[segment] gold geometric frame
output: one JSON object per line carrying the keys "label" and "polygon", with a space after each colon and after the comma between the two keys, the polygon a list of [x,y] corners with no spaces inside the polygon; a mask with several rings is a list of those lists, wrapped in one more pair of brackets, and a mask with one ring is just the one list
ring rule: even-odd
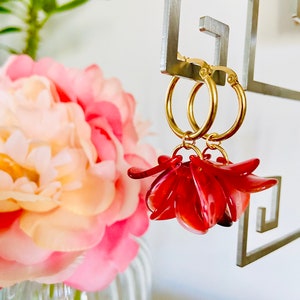
{"label": "gold geometric frame", "polygon": [[[244,58],[244,67],[243,86],[246,90],[258,93],[276,96],[279,97],[297,100],[300,100],[300,92],[293,90],[280,87],[262,82],[254,80],[255,63],[255,59],[257,36],[258,22],[259,4],[259,0],[248,0],[247,24],[246,35],[245,51]],[[299,20],[300,14],[300,1],[298,0],[298,4],[297,15]]]}
{"label": "gold geometric frame", "polygon": [[[181,0],[165,0],[165,10],[163,34],[161,64],[161,72],[167,74],[180,76],[199,80],[199,72],[200,66],[179,59],[178,54],[178,43],[180,10]],[[245,79],[247,89],[255,92],[293,99],[300,99],[300,92],[295,91],[255,81],[254,76],[255,54],[259,0],[248,0],[249,5],[248,10],[248,22],[245,67],[246,65],[246,75]],[[298,229],[284,236],[262,246],[250,251],[247,250],[248,236],[249,206],[239,221],[237,260],[237,265],[241,267],[245,266],[261,258],[295,240],[300,238],[300,230]],[[225,66],[227,61],[227,53],[229,29],[227,25],[220,22],[209,17],[202,17],[200,20],[200,31],[207,31],[216,38],[216,50],[215,55],[216,61]],[[269,230],[274,229],[278,226],[279,214],[279,207],[281,184],[281,177],[277,176],[279,184],[273,189],[273,194],[271,212],[271,220],[266,221],[266,208],[258,208],[257,231],[261,233]],[[216,77],[217,84],[224,85],[224,78]],[[299,11],[300,4],[300,0],[297,0]]]}
{"label": "gold geometric frame", "polygon": [[[300,229],[294,231],[289,234],[274,240],[257,248],[250,251],[249,252],[247,248],[248,244],[248,233],[249,213],[251,205],[249,205],[239,221],[238,237],[237,256],[237,260],[236,264],[241,267],[243,267],[257,260],[286,245],[299,238],[300,238]],[[278,226],[280,205],[281,180],[281,176],[273,176],[278,179],[278,183],[273,189],[273,193],[271,207],[271,215],[270,220],[266,221],[266,207],[259,207],[257,212],[256,227],[256,232],[262,233],[274,229]]]}
{"label": "gold geometric frame", "polygon": [[[162,73],[172,75],[181,76],[187,78],[191,78],[197,81],[202,81],[202,80],[199,74],[200,66],[196,64],[182,60],[178,56],[179,26],[180,20],[181,0],[165,0],[164,18],[162,40],[161,63],[160,69]],[[229,37],[229,26],[208,16],[200,17],[199,26],[199,30],[212,36],[215,38],[215,53],[214,64],[217,65],[226,66],[227,64],[228,43]],[[218,71],[216,71],[213,76],[215,82],[219,85],[225,85],[225,73]]]}
{"label": "gold geometric frame", "polygon": [[297,5],[296,12],[292,17],[294,21],[298,24],[300,24],[300,0],[297,0]]}

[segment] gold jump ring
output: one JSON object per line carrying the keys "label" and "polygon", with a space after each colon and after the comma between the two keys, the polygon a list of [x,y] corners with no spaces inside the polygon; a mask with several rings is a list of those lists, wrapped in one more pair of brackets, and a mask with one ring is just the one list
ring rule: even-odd
{"label": "gold jump ring", "polygon": [[[216,84],[210,75],[209,76],[211,70],[207,68],[207,72],[202,72],[201,76],[204,82],[208,87],[210,102],[210,106],[208,116],[206,120],[200,128],[197,124],[197,129],[193,132],[189,132],[188,136],[185,131],[181,130],[175,122],[172,110],[172,98],[174,89],[180,77],[174,76],[169,85],[166,96],[166,112],[167,120],[169,125],[172,130],[179,138],[187,140],[195,140],[201,137],[208,131],[212,124],[215,118],[217,109],[217,105],[218,101]],[[192,89],[189,98],[193,101],[197,92],[203,84],[203,82],[197,82]],[[189,100],[187,111],[189,119],[193,106],[193,102],[191,104]],[[206,65],[209,67],[204,61],[202,66]]]}
{"label": "gold jump ring", "polygon": [[215,150],[217,150],[221,153],[225,160],[228,165],[230,162],[226,151],[225,150],[221,145],[221,141],[213,141],[214,136],[215,138],[216,133],[213,133],[209,134],[206,140],[206,147],[202,152],[203,157],[208,149]]}
{"label": "gold jump ring", "polygon": [[217,144],[212,145],[214,146],[207,147],[202,151],[202,155],[203,157],[208,149],[217,150],[219,151],[225,160],[227,165],[228,164],[230,163],[227,152],[225,150],[223,147]]}
{"label": "gold jump ring", "polygon": [[188,150],[190,149],[194,151],[202,160],[203,158],[203,156],[201,151],[195,144],[191,143],[187,143],[183,144],[185,145],[181,144],[175,147],[174,151],[173,149],[173,155],[171,156],[175,156],[179,150],[183,148]]}
{"label": "gold jump ring", "polygon": [[[228,76],[227,81],[235,91],[237,95],[239,107],[238,110],[238,115],[233,124],[228,130],[220,134],[214,133],[214,135],[210,137],[210,141],[221,141],[227,139],[236,133],[242,124],[246,113],[246,98],[244,90],[240,84],[239,84],[237,75],[233,70],[223,66],[211,66],[212,72],[210,75],[211,77],[215,71],[221,71],[225,72]],[[198,130],[199,128],[194,116],[193,103],[194,99],[191,97],[188,104],[190,111],[189,109],[188,119],[191,126],[194,130]],[[206,140],[210,133],[206,133],[208,134],[202,135]]]}

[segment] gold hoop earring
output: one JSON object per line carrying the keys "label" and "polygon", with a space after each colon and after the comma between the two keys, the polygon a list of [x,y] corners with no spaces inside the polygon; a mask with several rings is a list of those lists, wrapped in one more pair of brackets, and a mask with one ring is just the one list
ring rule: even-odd
{"label": "gold hoop earring", "polygon": [[[221,141],[227,139],[236,133],[242,124],[246,113],[246,98],[244,90],[240,84],[239,85],[237,74],[231,69],[226,67],[220,66],[211,66],[212,72],[210,76],[212,76],[215,71],[221,71],[225,72],[228,76],[227,81],[235,91],[237,95],[239,107],[238,110],[238,115],[233,124],[228,130],[220,134],[216,133],[210,136],[211,135],[208,133],[204,135],[203,134],[203,138],[207,139],[209,135],[210,137],[210,141],[215,142]],[[188,102],[189,110],[188,119],[191,126],[195,131],[199,129],[199,127],[195,119],[193,107],[194,101],[193,97],[190,97]]]}
{"label": "gold hoop earring", "polygon": [[[244,91],[239,83],[235,72],[226,67],[213,67],[199,59],[184,58],[185,61],[201,65],[200,72],[201,81],[195,84],[190,93],[187,105],[187,118],[194,131],[182,131],[175,122],[172,110],[172,99],[174,88],[180,77],[173,77],[169,85],[166,97],[166,114],[169,125],[172,130],[183,141],[173,151],[172,156],[159,156],[157,165],[147,170],[136,168],[129,169],[128,173],[131,178],[140,179],[158,174],[152,183],[146,195],[146,203],[151,213],[150,218],[157,220],[171,219],[176,217],[181,225],[192,232],[205,233],[208,229],[217,224],[224,226],[229,226],[240,217],[248,206],[250,193],[261,191],[272,186],[277,183],[277,179],[261,178],[252,174],[259,163],[259,159],[253,159],[235,164],[230,161],[225,150],[221,145],[221,141],[230,137],[238,130],[244,119],[246,111],[246,99]],[[218,104],[218,98],[216,84],[212,78],[213,73],[218,70],[228,74],[227,81],[236,92],[239,104],[238,115],[232,126],[226,131],[220,134],[208,132],[215,118]],[[203,84],[207,85],[209,91],[210,105],[208,117],[202,126],[198,126],[194,116],[194,102],[196,94]],[[196,153],[191,155],[185,162],[183,156],[177,153],[182,149],[191,150]],[[206,148],[202,151],[195,145],[198,138],[206,138]],[[217,150],[221,155],[214,160],[208,150]]]}
{"label": "gold hoop earring", "polygon": [[[197,82],[192,89],[189,98],[194,100],[196,94],[203,84],[207,86],[209,93],[210,104],[208,116],[204,123],[203,123],[201,127],[198,126],[194,128],[195,132],[185,131],[180,129],[175,121],[172,110],[172,99],[173,93],[175,86],[179,80],[179,77],[175,76],[172,79],[169,85],[166,96],[166,104],[165,104],[167,120],[169,125],[172,130],[179,138],[191,141],[193,141],[203,136],[210,128],[215,118],[218,104],[218,100],[216,84],[210,75],[212,71],[209,65],[203,61],[201,61],[203,66],[201,76],[204,82]],[[190,114],[193,109],[193,103],[189,99],[187,109],[188,119],[190,118]]]}

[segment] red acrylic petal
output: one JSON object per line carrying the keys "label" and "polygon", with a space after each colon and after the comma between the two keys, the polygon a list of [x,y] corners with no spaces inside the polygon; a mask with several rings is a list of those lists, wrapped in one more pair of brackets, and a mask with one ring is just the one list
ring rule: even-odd
{"label": "red acrylic petal", "polygon": [[216,224],[219,219],[223,216],[226,205],[223,192],[217,181],[211,176],[202,172],[197,168],[191,172],[190,162],[186,162],[175,169],[171,171],[167,171],[160,175],[153,183],[147,195],[147,204],[152,213],[150,217],[157,220],[174,218],[174,207],[175,205],[176,216],[180,224],[191,231],[200,233],[204,233],[211,227]]}
{"label": "red acrylic petal", "polygon": [[200,233],[204,233],[208,230],[210,226],[209,217],[205,211],[202,204],[206,202],[198,192],[195,187],[195,184],[190,171],[189,165],[186,163],[180,168],[181,180],[180,184],[176,187],[176,197],[175,208],[176,216],[178,221],[182,226],[190,231]]}
{"label": "red acrylic petal", "polygon": [[[211,227],[217,223],[223,215],[226,208],[226,198],[222,187],[218,181],[215,177],[208,173],[204,172],[197,167],[195,167],[191,162],[191,169],[196,188],[199,194],[201,193],[205,200],[207,204],[202,208],[206,210],[209,215],[209,226]],[[200,177],[200,174],[204,174],[204,176]]]}
{"label": "red acrylic petal", "polygon": [[277,184],[278,183],[277,179],[273,178],[267,178],[259,177],[255,175],[251,174],[246,176],[241,177],[235,176],[230,176],[228,179],[235,188],[243,192],[248,192],[250,193],[259,192],[269,188]]}
{"label": "red acrylic petal", "polygon": [[160,156],[158,159],[159,164],[156,166],[147,170],[143,170],[139,168],[133,167],[128,170],[128,176],[134,179],[140,179],[154,175],[163,171],[168,168],[171,168],[182,161],[182,156],[178,155],[174,156],[175,157]]}
{"label": "red acrylic petal", "polygon": [[233,174],[243,176],[250,174],[257,168],[260,162],[261,161],[257,158],[253,158],[242,162],[236,163],[229,163],[228,165],[225,160],[225,165],[224,162],[225,159],[223,157],[219,157],[218,159],[217,157],[217,162],[221,162],[222,164],[220,167],[222,170],[227,171],[227,170],[231,172],[231,174]]}
{"label": "red acrylic petal", "polygon": [[174,190],[178,184],[179,179],[177,175],[177,169],[168,170],[159,175],[156,179],[152,184],[149,190],[146,195],[146,203],[149,209],[152,213],[150,216],[151,219],[156,220],[162,220],[171,219],[175,217],[174,204],[174,194],[175,196]]}
{"label": "red acrylic petal", "polygon": [[221,173],[225,176],[229,175],[228,174],[236,176],[244,176],[250,174],[258,167],[259,163],[259,159],[256,158],[247,160],[239,163],[234,164],[232,163],[226,164],[226,160],[222,157],[217,159],[217,163],[209,160],[203,160],[196,156],[191,156],[191,160],[194,160],[194,163],[205,169],[208,172],[216,173],[220,174]]}
{"label": "red acrylic petal", "polygon": [[[203,216],[201,212],[201,208],[199,206],[199,198],[197,194],[198,193],[194,193],[187,198],[182,196],[182,192],[181,195],[176,195],[176,216],[179,223],[186,229],[194,233],[198,233],[203,234],[207,232],[210,227],[209,223],[207,221]],[[191,180],[190,182],[188,182],[192,185],[187,184],[184,186],[188,186],[192,191],[194,187]]]}
{"label": "red acrylic petal", "polygon": [[225,181],[220,179],[223,189],[224,192],[226,196],[226,201],[228,206],[229,214],[230,212],[230,217],[233,222],[237,221],[242,214],[246,209],[249,204],[250,198],[250,193],[243,192],[238,190],[232,185],[230,180]]}
{"label": "red acrylic petal", "polygon": [[232,221],[230,213],[228,208],[227,207],[222,217],[218,222],[217,224],[224,227],[228,227],[232,226],[233,221]]}
{"label": "red acrylic petal", "polygon": [[182,158],[183,157],[179,155],[172,157],[166,155],[162,155],[157,158],[159,165],[163,164],[167,162],[171,159],[175,157],[179,158],[181,162]]}

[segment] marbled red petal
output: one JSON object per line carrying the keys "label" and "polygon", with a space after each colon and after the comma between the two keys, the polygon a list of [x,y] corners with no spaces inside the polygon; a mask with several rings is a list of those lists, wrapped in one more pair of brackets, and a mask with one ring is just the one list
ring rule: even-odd
{"label": "marbled red petal", "polygon": [[197,189],[196,189],[194,180],[191,174],[190,168],[188,163],[184,163],[179,170],[181,175],[180,184],[176,187],[175,196],[175,210],[177,219],[180,224],[185,228],[193,232],[204,233],[209,229],[210,225],[209,214],[206,213],[203,205],[206,204],[206,198],[205,200],[201,194],[200,196]]}
{"label": "marbled red petal", "polygon": [[222,186],[216,178],[211,174],[205,172],[198,167],[193,163],[195,161],[191,157],[191,171],[197,192],[198,192],[199,198],[203,199],[202,206],[202,214],[205,214],[207,216],[209,227],[214,226],[222,217],[226,208],[226,198]]}
{"label": "marbled red petal", "polygon": [[173,170],[168,170],[159,175],[154,181],[146,195],[146,203],[148,207],[151,212],[150,218],[154,220],[163,220],[175,218],[174,201],[175,201],[174,196],[176,196],[174,191],[179,183],[179,178],[177,174],[177,169],[171,169]]}
{"label": "marbled red petal", "polygon": [[227,164],[225,159],[222,157],[218,158],[216,162],[204,159],[203,160],[196,156],[190,156],[194,158],[195,164],[199,165],[199,167],[201,167],[209,172],[225,176],[229,175],[240,176],[245,176],[250,174],[258,167],[259,163],[259,159],[255,158],[251,159],[238,163],[229,163]]}
{"label": "marbled red petal", "polygon": [[174,167],[182,161],[182,156],[178,155],[173,157],[169,157],[164,155],[158,157],[158,165],[151,168],[147,170],[145,170],[135,167],[130,168],[127,173],[128,173],[128,176],[134,179],[140,179],[154,175],[163,171],[169,168],[170,168]]}
{"label": "marbled red petal", "polygon": [[233,221],[232,221],[228,207],[229,206],[227,206],[225,211],[222,217],[218,222],[217,224],[224,227],[228,227],[232,226]]}
{"label": "marbled red petal", "polygon": [[277,184],[277,179],[273,178],[264,178],[251,174],[249,175],[240,177],[238,176],[230,176],[228,177],[228,181],[237,189],[243,192],[253,193],[255,192],[259,192],[269,188]]}
{"label": "marbled red petal", "polygon": [[226,199],[228,210],[228,215],[233,222],[237,221],[242,214],[244,212],[248,205],[250,200],[250,193],[246,192],[243,192],[238,190],[232,185],[230,180],[225,180],[219,179],[223,188],[223,189]]}

